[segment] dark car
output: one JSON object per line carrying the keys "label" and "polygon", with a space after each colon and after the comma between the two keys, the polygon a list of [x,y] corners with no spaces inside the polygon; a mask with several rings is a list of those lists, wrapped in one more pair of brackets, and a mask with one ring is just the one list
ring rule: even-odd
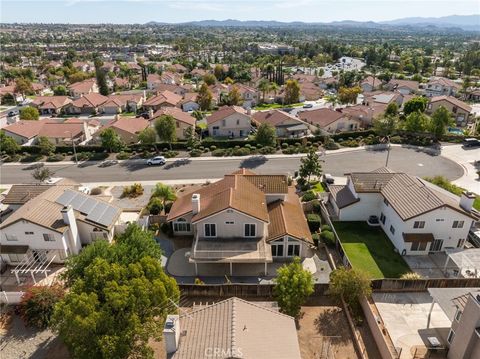
{"label": "dark car", "polygon": [[140,118],[141,117],[145,119],[149,119],[149,114],[145,112],[143,113],[141,113],[136,116],[136,118]]}
{"label": "dark car", "polygon": [[286,107],[288,108],[283,108],[282,111],[289,113],[294,110],[292,109],[294,108]]}
{"label": "dark car", "polygon": [[464,140],[463,147],[475,147],[480,146],[480,140],[479,140],[475,138],[468,138]]}
{"label": "dark car", "polygon": [[17,111],[11,111],[9,112],[8,113],[8,117],[12,117],[17,116],[19,112]]}

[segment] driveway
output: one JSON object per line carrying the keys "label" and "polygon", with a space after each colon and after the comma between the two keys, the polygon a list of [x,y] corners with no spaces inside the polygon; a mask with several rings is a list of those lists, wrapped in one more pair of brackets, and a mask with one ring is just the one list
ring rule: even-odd
{"label": "driveway", "polygon": [[445,145],[442,149],[442,156],[451,160],[461,165],[464,170],[464,175],[461,177],[453,181],[454,184],[477,194],[480,194],[480,183],[479,178],[476,172],[480,169],[480,162],[475,165],[475,161],[480,161],[480,147],[466,149],[461,146],[463,145]]}

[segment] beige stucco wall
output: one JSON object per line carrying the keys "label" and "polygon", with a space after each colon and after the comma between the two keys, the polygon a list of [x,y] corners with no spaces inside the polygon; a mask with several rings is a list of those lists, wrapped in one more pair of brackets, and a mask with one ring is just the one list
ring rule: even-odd
{"label": "beige stucco wall", "polygon": [[[249,116],[239,113],[235,113],[223,119],[209,125],[208,126],[209,135],[215,137],[226,137],[231,135],[232,133],[234,137],[243,137],[248,136],[251,128],[251,120]],[[214,127],[219,128],[214,130]]]}

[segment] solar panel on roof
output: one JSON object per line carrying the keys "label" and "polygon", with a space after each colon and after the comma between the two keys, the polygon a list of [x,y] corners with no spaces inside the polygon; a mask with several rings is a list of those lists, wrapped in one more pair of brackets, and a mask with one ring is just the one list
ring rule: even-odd
{"label": "solar panel on roof", "polygon": [[66,190],[56,201],[58,203],[64,206],[68,205],[75,196],[76,194],[75,192],[70,190]]}
{"label": "solar panel on roof", "polygon": [[101,223],[99,222],[103,214],[107,209],[109,207],[107,204],[101,203],[97,203],[97,204],[93,210],[88,214],[86,218],[97,223]]}
{"label": "solar panel on roof", "polygon": [[89,214],[95,207],[97,203],[97,202],[95,199],[91,198],[87,198],[85,202],[78,208],[78,211],[83,212],[81,213]]}
{"label": "solar panel on roof", "polygon": [[113,220],[116,216],[118,212],[118,211],[116,208],[109,206],[99,220],[98,224],[99,223],[103,225],[108,226]]}

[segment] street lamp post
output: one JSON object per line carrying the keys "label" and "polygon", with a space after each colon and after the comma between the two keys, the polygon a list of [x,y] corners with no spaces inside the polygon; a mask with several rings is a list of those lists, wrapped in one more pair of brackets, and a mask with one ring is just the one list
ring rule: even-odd
{"label": "street lamp post", "polygon": [[391,145],[390,144],[390,136],[386,136],[387,140],[387,154],[385,167],[388,167],[389,158],[390,154],[390,149]]}
{"label": "street lamp post", "polygon": [[73,138],[73,136],[71,132],[72,131],[65,131],[65,133],[69,133],[70,135],[71,141],[72,141],[74,156],[75,160],[75,164],[79,165],[78,164],[78,160],[76,150],[75,142]]}

